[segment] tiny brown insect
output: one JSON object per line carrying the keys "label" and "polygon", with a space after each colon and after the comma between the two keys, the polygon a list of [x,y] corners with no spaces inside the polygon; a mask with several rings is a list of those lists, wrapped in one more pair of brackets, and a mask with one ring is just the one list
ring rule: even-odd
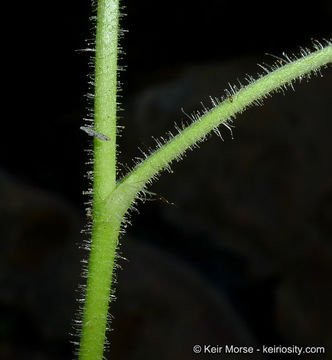
{"label": "tiny brown insect", "polygon": [[157,194],[155,195],[157,195],[157,199],[169,205],[171,205],[175,206],[175,203],[171,202],[172,201],[169,201],[165,198],[164,197]]}
{"label": "tiny brown insect", "polygon": [[233,97],[231,96],[229,96],[229,100],[232,104],[233,100]]}
{"label": "tiny brown insect", "polygon": [[176,206],[176,204],[168,200],[164,197],[158,194],[145,190],[144,191],[145,193],[150,195],[155,198],[150,199],[153,200],[158,200],[166,204]]}

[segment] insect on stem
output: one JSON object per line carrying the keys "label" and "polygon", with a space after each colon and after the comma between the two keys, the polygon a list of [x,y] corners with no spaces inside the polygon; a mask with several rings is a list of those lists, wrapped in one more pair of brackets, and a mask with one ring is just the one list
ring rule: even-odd
{"label": "insect on stem", "polygon": [[107,136],[103,134],[98,132],[90,127],[85,127],[83,126],[79,128],[88,134],[88,135],[97,137],[99,139],[103,141],[110,141],[110,138]]}

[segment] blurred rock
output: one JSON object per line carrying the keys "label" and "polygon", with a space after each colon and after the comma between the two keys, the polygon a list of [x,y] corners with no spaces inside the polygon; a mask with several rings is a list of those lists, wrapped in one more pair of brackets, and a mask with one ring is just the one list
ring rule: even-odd
{"label": "blurred rock", "polygon": [[[58,196],[26,185],[1,171],[0,191],[1,205],[1,276],[0,313],[2,321],[2,333],[0,345],[0,358],[6,360],[22,358],[27,359],[59,359],[72,358],[69,343],[72,320],[74,316],[76,291],[79,281],[79,258],[81,254],[76,246],[80,241],[80,230],[82,223],[78,212]],[[208,343],[215,345],[227,343],[254,345],[255,341],[249,330],[224,296],[216,291],[209,282],[180,260],[169,254],[126,236],[120,251],[129,261],[118,260],[124,270],[118,272],[119,283],[117,287],[118,300],[110,306],[115,319],[111,325],[115,330],[111,333],[112,357],[124,359],[154,358],[157,353],[160,359],[192,359],[192,345]]]}
{"label": "blurred rock", "polygon": [[[111,334],[110,342],[111,346],[111,358],[118,359],[149,359],[155,357],[162,360],[171,359],[193,359],[195,355],[192,349],[195,344],[211,344],[215,346],[229,344],[240,346],[254,346],[256,342],[248,329],[225,296],[213,288],[206,279],[169,253],[161,251],[149,245],[145,245],[131,240],[126,237],[123,241],[121,253],[129,259],[128,263],[121,262],[124,266],[118,275],[117,295],[118,299],[113,306],[112,314],[116,317],[110,326],[115,329]],[[204,358],[210,359],[215,358],[215,354],[204,354]],[[221,354],[228,359],[238,359],[239,355],[228,356]],[[254,359],[261,358],[256,353]]]}
{"label": "blurred rock", "polygon": [[75,290],[78,282],[79,265],[78,250],[75,243],[82,225],[75,209],[58,196],[27,185],[15,179],[1,170],[0,175],[0,203],[1,235],[0,272],[1,276],[0,309],[4,333],[1,337],[3,342],[0,351],[0,359],[44,359],[43,351],[52,344],[58,344],[49,359],[58,359],[68,348],[69,334],[75,301]]}

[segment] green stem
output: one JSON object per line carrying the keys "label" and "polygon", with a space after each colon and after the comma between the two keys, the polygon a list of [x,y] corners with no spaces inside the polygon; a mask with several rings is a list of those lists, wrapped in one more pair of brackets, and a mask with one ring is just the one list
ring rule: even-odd
{"label": "green stem", "polygon": [[111,139],[105,142],[94,136],[94,177],[93,181],[92,230],[91,248],[89,258],[88,272],[82,324],[79,356],[80,360],[91,360],[102,359],[104,346],[107,317],[115,254],[120,224],[105,206],[105,199],[115,189],[116,183],[116,106],[117,76],[117,56],[119,9],[118,0],[98,0],[97,19],[95,65],[94,129]]}
{"label": "green stem", "polygon": [[320,68],[328,63],[332,62],[332,44],[328,46],[287,64],[273,71],[244,87],[236,93],[209,111],[162,146],[160,147],[138,165],[118,183],[117,187],[111,196],[110,202],[117,203],[116,208],[118,214],[124,214],[130,206],[138,192],[143,190],[147,182],[170,164],[174,160],[181,157],[183,153],[206,136],[211,131],[230,118],[246,109],[249,105],[281,87],[292,82],[292,81]]}
{"label": "green stem", "polygon": [[283,66],[251,83],[209,111],[162,146],[140,163],[116,185],[116,86],[118,27],[119,13],[118,0],[98,0],[96,41],[94,125],[96,131],[107,136],[111,140],[105,141],[94,137],[94,169],[92,221],[92,237],[83,315],[79,356],[79,360],[101,360],[103,355],[108,308],[116,249],[120,226],[124,216],[138,192],[143,191],[147,182],[170,164],[174,160],[180,158],[183,153],[202,139],[212,130],[238,113],[243,111],[248,105],[286,84],[311,72],[332,61],[332,49],[331,45]]}

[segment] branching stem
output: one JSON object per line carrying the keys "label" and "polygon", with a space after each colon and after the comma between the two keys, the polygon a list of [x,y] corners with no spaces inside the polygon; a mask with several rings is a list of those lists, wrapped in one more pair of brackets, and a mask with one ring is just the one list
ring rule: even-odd
{"label": "branching stem", "polygon": [[167,142],[160,146],[121,180],[116,184],[116,104],[119,7],[118,0],[98,0],[95,65],[94,132],[90,130],[90,134],[104,134],[94,137],[94,165],[91,249],[89,259],[79,353],[79,360],[101,360],[103,356],[108,309],[119,230],[124,217],[138,193],[144,191],[146,184],[174,161],[181,158],[182,154],[204,138],[207,134],[237,114],[244,111],[249,105],[276,90],[299,79],[332,61],[332,46],[321,47],[312,53],[306,53],[299,59],[290,62],[288,57],[286,64],[250,83],[215,106]]}

